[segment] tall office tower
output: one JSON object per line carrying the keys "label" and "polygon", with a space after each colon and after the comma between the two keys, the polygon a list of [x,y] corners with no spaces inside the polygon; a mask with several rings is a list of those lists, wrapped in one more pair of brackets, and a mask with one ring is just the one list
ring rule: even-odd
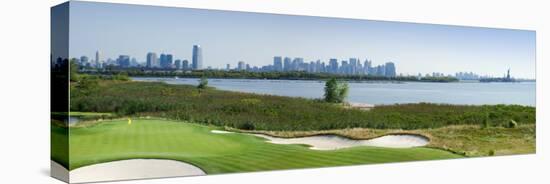
{"label": "tall office tower", "polygon": [[357,68],[357,64],[358,62],[356,58],[350,58],[349,61],[350,62],[349,66],[350,64],[349,69],[349,74],[356,74]]}
{"label": "tall office tower", "polygon": [[345,60],[343,61],[342,62],[340,69],[341,70],[340,73],[347,74],[349,74],[349,66],[348,61]]}
{"label": "tall office tower", "polygon": [[243,61],[239,61],[238,64],[237,69],[240,70],[245,70],[245,63]]}
{"label": "tall office tower", "polygon": [[102,64],[99,51],[96,51],[95,56],[95,63],[96,61],[95,66],[97,68],[101,68],[102,66]]}
{"label": "tall office tower", "polygon": [[229,64],[226,65],[226,69],[227,71],[231,70],[231,65]]}
{"label": "tall office tower", "polygon": [[160,54],[159,60],[160,68],[165,68],[166,62],[167,59],[166,54],[162,53],[163,54]]}
{"label": "tall office tower", "polygon": [[190,69],[189,62],[188,60],[183,60],[182,63],[182,69],[185,70],[189,70]]}
{"label": "tall office tower", "polygon": [[161,54],[160,57],[160,64],[161,68],[166,68],[164,69],[172,68],[173,60],[173,55],[169,54]]}
{"label": "tall office tower", "polygon": [[305,70],[304,65],[304,60],[305,59],[298,57],[294,59],[293,62],[293,66],[294,70],[301,71]]}
{"label": "tall office tower", "polygon": [[395,77],[396,75],[396,71],[395,64],[392,62],[387,62],[385,65],[385,76],[388,77]]}
{"label": "tall office tower", "polygon": [[171,54],[167,54],[166,57],[166,64],[165,68],[172,68],[173,66],[173,55]]}
{"label": "tall office tower", "polygon": [[153,68],[157,67],[156,65],[157,61],[157,57],[156,53],[152,52],[148,52],[150,53],[147,53],[146,60],[146,67],[149,68]]}
{"label": "tall office tower", "polygon": [[290,71],[291,67],[291,58],[287,57],[284,58],[284,63],[283,70],[286,71]]}
{"label": "tall office tower", "polygon": [[364,66],[363,65],[365,74],[371,74],[372,68],[371,70],[372,66],[372,62],[367,59],[365,59]]}
{"label": "tall office tower", "polygon": [[283,66],[282,57],[280,56],[276,56],[274,57],[273,66],[275,71],[283,71]]}
{"label": "tall office tower", "polygon": [[339,68],[338,64],[338,60],[333,58],[332,57],[329,61],[329,73],[338,73],[338,68]]}
{"label": "tall office tower", "polygon": [[130,57],[127,55],[120,55],[117,60],[118,65],[123,68],[126,68],[130,67]]}
{"label": "tall office tower", "polygon": [[139,66],[139,63],[138,63],[136,58],[132,57],[130,61],[130,66]]}
{"label": "tall office tower", "polygon": [[379,76],[385,76],[385,66],[383,65],[378,65],[376,68],[376,75]]}
{"label": "tall office tower", "polygon": [[198,70],[198,69],[202,69],[203,62],[202,49],[200,46],[201,45],[193,45],[192,60],[192,65],[193,69]]}
{"label": "tall office tower", "polygon": [[175,69],[179,70],[180,68],[181,70],[181,60],[177,59],[176,61],[175,59]]}

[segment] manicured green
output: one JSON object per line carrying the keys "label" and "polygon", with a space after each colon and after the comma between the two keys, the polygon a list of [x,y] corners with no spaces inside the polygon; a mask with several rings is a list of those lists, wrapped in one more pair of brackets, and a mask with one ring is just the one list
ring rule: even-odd
{"label": "manicured green", "polygon": [[[155,158],[179,160],[198,166],[209,174],[287,169],[350,165],[422,160],[457,158],[461,156],[437,149],[423,148],[408,148],[404,149],[371,147],[366,146],[329,151],[312,150],[303,145],[281,145],[269,143],[263,139],[255,136],[234,133],[230,134],[214,134],[209,131],[220,128],[176,121],[147,119],[133,119],[130,126],[127,120],[106,121],[85,127],[70,128],[70,170],[80,167],[93,164],[117,160],[139,158]],[[54,160],[63,163],[67,161],[55,160],[63,155],[53,155]],[[58,134],[55,130],[51,134]]]}
{"label": "manicured green", "polygon": [[224,91],[211,88],[199,89],[195,86],[187,85],[173,85],[157,82],[144,82],[100,80],[95,88],[85,87],[78,83],[71,87],[71,96],[70,105],[71,111],[102,112],[112,112],[120,116],[153,116],[219,126],[228,126],[241,129],[298,131],[296,130],[323,130],[359,127],[365,128],[388,129],[406,129],[406,130],[442,127],[450,125],[481,125],[488,120],[490,126],[508,126],[510,120],[514,120],[518,125],[535,123],[535,108],[516,105],[489,105],[477,106],[422,103],[378,106],[368,111],[343,107],[339,104],[328,103],[323,100],[315,100],[299,98]]}

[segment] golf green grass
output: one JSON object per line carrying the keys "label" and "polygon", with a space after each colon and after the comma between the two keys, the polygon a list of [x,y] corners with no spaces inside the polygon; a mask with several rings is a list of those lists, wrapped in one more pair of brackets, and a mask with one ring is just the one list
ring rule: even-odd
{"label": "golf green grass", "polygon": [[[234,133],[226,134],[214,134],[209,131],[219,128],[183,122],[151,119],[133,119],[130,126],[127,120],[106,121],[87,127],[70,128],[69,148],[70,160],[55,160],[60,163],[70,163],[70,170],[84,166],[111,161],[128,159],[149,158],[178,160],[192,164],[202,169],[208,174],[259,171],[337,166],[425,160],[459,158],[463,156],[441,150],[428,148],[385,148],[365,146],[329,151],[312,150],[303,145],[281,145],[265,142],[265,139],[250,135]],[[54,150],[52,158],[56,159],[63,158],[59,153]],[[52,135],[58,132],[52,131]]]}

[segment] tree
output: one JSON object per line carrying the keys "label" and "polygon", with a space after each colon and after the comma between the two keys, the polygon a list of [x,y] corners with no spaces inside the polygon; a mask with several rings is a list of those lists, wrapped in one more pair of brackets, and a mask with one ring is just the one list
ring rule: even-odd
{"label": "tree", "polygon": [[208,84],[208,79],[204,76],[202,76],[199,81],[199,86],[198,84],[197,88],[202,89],[206,89]]}
{"label": "tree", "polygon": [[74,59],[71,59],[69,65],[70,63],[69,70],[69,75],[70,81],[76,82],[74,81],[79,81],[80,78],[78,74],[79,68],[79,66],[77,62],[76,64],[76,59],[72,58]]}
{"label": "tree", "polygon": [[347,83],[338,83],[338,81],[334,78],[330,78],[325,84],[325,92],[324,96],[326,102],[335,103],[342,103],[348,95],[349,87]]}

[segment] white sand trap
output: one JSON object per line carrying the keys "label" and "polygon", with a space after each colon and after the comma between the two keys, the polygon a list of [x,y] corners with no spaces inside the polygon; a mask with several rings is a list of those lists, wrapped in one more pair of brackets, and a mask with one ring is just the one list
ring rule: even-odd
{"label": "white sand trap", "polygon": [[206,175],[206,173],[197,167],[180,161],[156,159],[131,159],[129,160],[115,161],[111,162],[96,164],[75,169],[75,170],[70,171],[70,182],[73,183],[93,182],[106,181],[123,180],[153,178],[171,177]]}
{"label": "white sand trap", "polygon": [[281,138],[260,134],[250,134],[252,135],[265,138],[269,140],[269,142],[276,144],[302,144],[311,145],[310,149],[321,150],[331,150],[354,147],[359,146],[371,146],[393,148],[408,148],[413,147],[424,146],[429,143],[429,139],[425,137],[417,135],[388,135],[372,139],[366,140],[355,140],[347,138],[341,136],[331,135],[321,135],[297,138]]}
{"label": "white sand trap", "polygon": [[223,134],[234,133],[232,132],[220,130],[211,130],[211,133],[219,134]]}

